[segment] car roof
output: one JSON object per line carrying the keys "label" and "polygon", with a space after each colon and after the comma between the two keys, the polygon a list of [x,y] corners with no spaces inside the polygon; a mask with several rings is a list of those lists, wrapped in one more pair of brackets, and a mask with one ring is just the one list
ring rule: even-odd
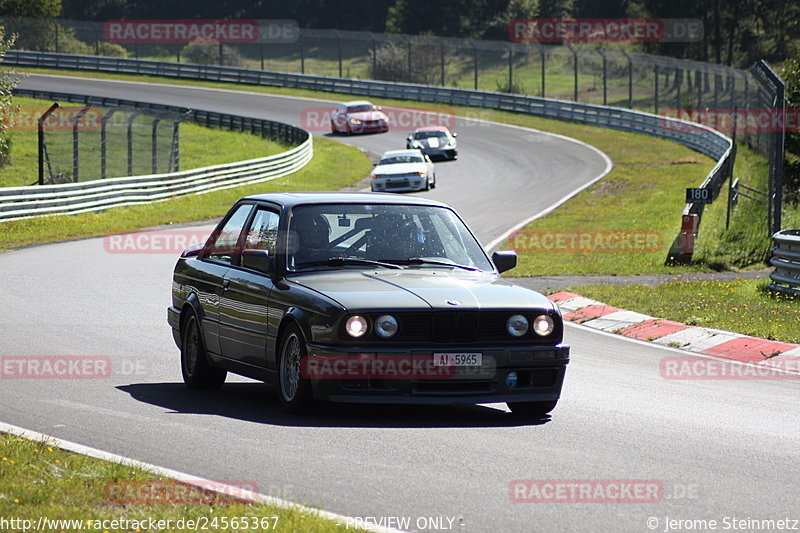
{"label": "car roof", "polygon": [[415,205],[441,207],[451,207],[446,204],[416,196],[400,195],[388,193],[354,192],[283,192],[281,193],[270,193],[251,195],[242,199],[270,202],[286,207],[291,207],[299,205],[347,203],[358,204],[384,204]]}
{"label": "car roof", "polygon": [[375,105],[370,102],[366,100],[356,100],[358,101],[354,101],[344,102],[343,105],[350,107],[350,106],[363,105],[371,105],[369,106]]}
{"label": "car roof", "polygon": [[405,149],[401,150],[393,150],[384,152],[381,158],[389,156],[406,155],[414,155],[422,157],[422,152],[418,149]]}
{"label": "car roof", "polygon": [[437,131],[441,131],[448,132],[449,130],[447,127],[443,126],[431,126],[427,127],[424,127],[418,128],[414,130],[414,133],[418,132]]}

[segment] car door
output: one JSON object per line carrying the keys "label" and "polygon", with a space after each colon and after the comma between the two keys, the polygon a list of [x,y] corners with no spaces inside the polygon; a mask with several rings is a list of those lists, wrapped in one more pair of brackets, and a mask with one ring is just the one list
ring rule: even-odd
{"label": "car door", "polygon": [[[220,308],[220,342],[223,356],[246,364],[263,368],[266,364],[266,349],[268,332],[269,298],[274,284],[269,275],[254,268],[246,268],[239,259],[226,273],[224,284],[224,295]],[[243,250],[258,250],[267,251],[274,256],[277,245],[279,216],[278,209],[267,206],[258,206],[247,229],[242,246]]]}
{"label": "car door", "polygon": [[334,112],[333,118],[337,131],[345,130],[347,121],[346,112],[346,106],[342,105],[339,105]]}
{"label": "car door", "polygon": [[229,269],[233,260],[235,247],[253,208],[253,204],[242,204],[231,211],[229,215],[218,228],[211,235],[193,276],[202,311],[201,323],[206,349],[216,354],[221,354],[219,337],[220,302],[223,297],[225,275]]}

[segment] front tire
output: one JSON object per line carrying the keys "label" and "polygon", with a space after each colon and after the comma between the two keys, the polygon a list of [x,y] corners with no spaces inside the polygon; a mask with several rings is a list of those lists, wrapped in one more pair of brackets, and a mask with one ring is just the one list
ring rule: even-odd
{"label": "front tire", "polygon": [[514,415],[526,418],[539,419],[550,413],[557,406],[557,400],[551,401],[527,402],[508,402],[507,405]]}
{"label": "front tire", "polygon": [[182,332],[181,353],[181,366],[184,383],[190,388],[198,389],[215,390],[221,388],[225,381],[227,373],[224,369],[214,368],[209,361],[204,347],[199,322],[196,315],[193,311],[185,322]]}
{"label": "front tire", "polygon": [[288,412],[294,414],[308,412],[313,406],[313,401],[310,381],[302,376],[301,367],[303,361],[307,356],[307,346],[298,325],[291,324],[283,334],[280,345],[280,353],[278,383],[279,400],[283,408]]}

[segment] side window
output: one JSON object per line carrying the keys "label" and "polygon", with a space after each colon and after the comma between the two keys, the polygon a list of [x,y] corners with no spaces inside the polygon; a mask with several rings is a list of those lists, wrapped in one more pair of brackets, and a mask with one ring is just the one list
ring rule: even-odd
{"label": "side window", "polygon": [[247,235],[244,247],[246,249],[254,249],[276,251],[277,242],[279,215],[275,212],[264,209],[259,209],[254,216],[251,228]]}
{"label": "side window", "polygon": [[253,206],[249,204],[245,204],[240,206],[228,220],[216,237],[215,241],[207,257],[217,261],[231,263],[239,238]]}

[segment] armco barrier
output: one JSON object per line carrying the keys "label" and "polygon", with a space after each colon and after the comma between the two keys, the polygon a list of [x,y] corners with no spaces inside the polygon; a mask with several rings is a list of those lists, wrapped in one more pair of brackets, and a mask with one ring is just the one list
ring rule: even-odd
{"label": "armco barrier", "polygon": [[134,101],[56,92],[15,89],[14,94],[101,107],[127,106],[142,109],[166,109],[188,114],[189,119],[202,125],[225,127],[252,132],[298,145],[290,150],[276,155],[245,161],[165,174],[112,178],[83,182],[36,186],[0,188],[0,222],[45,215],[72,214],[105,209],[112,207],[162,201],[175,196],[204,193],[242,185],[263,182],[293,173],[307,164],[313,156],[313,138],[308,132],[293,126],[272,121],[227,114],[180,108]]}
{"label": "armco barrier", "polygon": [[776,291],[788,293],[800,296],[800,229],[779,231],[773,235],[774,245],[770,262],[775,269],[770,275],[771,282],[769,288]]}
{"label": "armco barrier", "polygon": [[[156,61],[11,50],[7,52],[4,62],[8,65],[150,75],[170,77],[309,89],[354,95],[440,103],[518,112],[543,117],[643,134],[675,142],[698,151],[718,161],[701,186],[712,190],[712,196],[716,197],[732,161],[732,140],[724,134],[699,124],[627,109],[528,96],[406,83],[351,79],[265,71],[241,68]],[[702,207],[688,204],[683,213],[701,213]],[[689,259],[692,251],[684,249],[681,255],[682,259]],[[675,244],[669,255],[678,258]]]}

